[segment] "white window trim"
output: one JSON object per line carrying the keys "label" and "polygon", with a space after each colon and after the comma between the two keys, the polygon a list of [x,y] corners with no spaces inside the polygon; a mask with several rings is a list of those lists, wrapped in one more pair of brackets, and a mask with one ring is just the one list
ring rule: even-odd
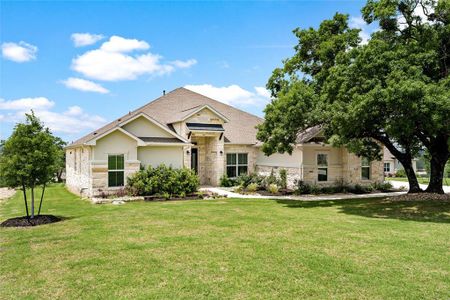
{"label": "white window trim", "polygon": [[[125,157],[126,157],[125,153],[108,153],[107,156],[107,167],[108,171],[107,186],[109,188],[121,188],[125,186],[125,165],[126,161]],[[123,185],[119,186],[110,186],[109,183],[109,173],[110,171],[113,172],[123,171],[124,174]],[[109,156],[120,156],[118,155],[123,155],[123,169],[109,169]]]}
{"label": "white window trim", "polygon": [[[329,177],[329,159],[330,153],[328,152],[316,152],[316,181],[319,183],[326,183],[330,182]],[[324,169],[326,168],[327,172],[327,180],[325,181],[319,181],[319,172],[318,174],[319,168]],[[327,156],[327,166],[319,165],[318,160],[318,156],[323,154]]]}
{"label": "white window trim", "polygon": [[[391,166],[390,162],[384,162],[383,167],[383,171],[386,173],[390,173],[391,171]],[[386,170],[386,166],[388,166],[389,170]]]}
{"label": "white window trim", "polygon": [[[225,170],[225,174],[227,174],[227,171],[228,167],[232,167],[234,166],[236,170],[236,177],[232,177],[232,178],[236,178],[239,176],[239,172],[238,171],[240,166],[246,166],[247,168],[247,176],[249,173],[249,153],[247,152],[229,152],[231,153],[226,153],[225,162],[226,165]],[[230,154],[230,155],[233,154],[236,156],[236,164],[233,164],[229,165],[226,157]],[[247,156],[247,163],[245,164],[239,164],[238,155],[241,154],[246,154]]]}

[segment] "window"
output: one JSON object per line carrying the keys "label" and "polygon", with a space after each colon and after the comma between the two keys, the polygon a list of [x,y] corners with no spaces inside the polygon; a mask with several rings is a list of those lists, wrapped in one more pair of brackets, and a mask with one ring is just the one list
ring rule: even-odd
{"label": "window", "polygon": [[368,158],[362,157],[361,160],[361,179],[364,180],[369,180],[370,178],[370,162]]}
{"label": "window", "polygon": [[384,163],[384,172],[389,173],[391,171],[390,168],[390,163]]}
{"label": "window", "polygon": [[328,181],[328,154],[327,154],[319,153],[321,154],[317,154],[317,158],[318,176],[318,181]]}
{"label": "window", "polygon": [[124,156],[123,154],[121,155],[108,155],[108,186],[110,187],[114,187],[123,186],[124,184]]}
{"label": "window", "polygon": [[226,169],[227,175],[229,178],[233,178],[248,173],[248,153],[227,153],[226,162]]}

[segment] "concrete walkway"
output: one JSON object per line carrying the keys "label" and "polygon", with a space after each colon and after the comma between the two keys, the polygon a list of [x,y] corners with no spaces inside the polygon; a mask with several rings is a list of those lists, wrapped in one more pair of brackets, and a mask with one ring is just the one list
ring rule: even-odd
{"label": "concrete walkway", "polygon": [[[406,189],[407,191],[409,188],[409,183],[407,182],[391,180],[387,181],[390,182],[393,186],[395,188],[400,188],[402,187]],[[445,193],[450,193],[450,186],[443,186],[443,189]],[[424,190],[426,189],[428,185],[424,184],[420,184],[420,187]]]}
{"label": "concrete walkway", "polygon": [[4,188],[0,188],[0,200],[5,199],[11,197],[15,194],[16,191],[14,189]]}
{"label": "concrete walkway", "polygon": [[237,193],[232,192],[222,188],[216,187],[202,187],[199,191],[209,191],[229,198],[260,199],[292,200],[311,201],[332,200],[357,199],[383,197],[396,196],[401,195],[407,193],[405,192],[377,193],[365,194],[344,194],[322,195],[310,195],[296,196],[292,195],[288,196],[264,196],[257,194],[251,194],[245,195]]}

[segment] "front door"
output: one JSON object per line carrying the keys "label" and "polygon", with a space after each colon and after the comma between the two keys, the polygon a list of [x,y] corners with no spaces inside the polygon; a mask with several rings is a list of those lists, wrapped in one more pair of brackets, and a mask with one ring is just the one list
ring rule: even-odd
{"label": "front door", "polygon": [[191,151],[191,169],[195,170],[195,171],[198,175],[198,149],[196,148],[192,148]]}

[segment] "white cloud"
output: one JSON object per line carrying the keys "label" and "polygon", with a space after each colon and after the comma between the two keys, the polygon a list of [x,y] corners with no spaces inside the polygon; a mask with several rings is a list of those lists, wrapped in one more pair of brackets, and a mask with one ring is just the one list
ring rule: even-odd
{"label": "white cloud", "polygon": [[2,54],[4,58],[13,61],[21,63],[36,59],[36,54],[38,50],[37,47],[22,41],[18,43],[8,42],[3,43],[1,47],[2,49]]}
{"label": "white cloud", "polygon": [[2,122],[7,122],[14,123],[23,121],[25,117],[25,113],[29,113],[32,108],[36,115],[54,132],[69,134],[77,134],[84,131],[98,128],[106,122],[105,119],[97,115],[91,115],[84,112],[80,107],[76,106],[69,107],[67,110],[61,113],[52,111],[50,110],[56,103],[44,97],[38,97],[34,98],[25,98],[7,101],[0,99],[0,109],[2,117]]}
{"label": "white cloud", "polygon": [[188,68],[196,64],[197,62],[198,61],[194,59],[190,59],[185,61],[177,60],[170,63],[176,67],[181,68]]}
{"label": "white cloud", "polygon": [[104,51],[113,52],[128,52],[136,50],[146,50],[150,48],[150,46],[147,42],[143,41],[140,41],[136,39],[128,39],[118,36],[111,36],[108,42],[103,43],[100,49]]}
{"label": "white cloud", "polygon": [[62,82],[66,87],[82,91],[91,92],[95,92],[105,94],[109,93],[109,90],[94,82],[87,80],[79,78],[78,78],[71,77],[66,80],[62,81]]}
{"label": "white cloud", "polygon": [[23,98],[15,100],[5,101],[4,99],[0,99],[0,110],[29,110],[33,109],[35,110],[48,109],[53,107],[55,103],[51,101],[44,97],[37,97],[35,98]]}
{"label": "white cloud", "polygon": [[376,31],[372,29],[371,26],[366,23],[363,18],[358,16],[359,17],[351,17],[349,23],[349,27],[352,28],[360,29],[359,37],[361,38],[361,44],[367,44],[372,32]]}
{"label": "white cloud", "polygon": [[104,36],[99,34],[83,33],[72,33],[71,38],[74,43],[75,47],[80,47],[94,44],[98,41],[104,38]]}
{"label": "white cloud", "polygon": [[254,92],[246,90],[241,87],[237,85],[232,85],[221,87],[216,87],[212,85],[208,84],[203,84],[201,85],[186,85],[185,88],[204,95],[209,97],[220,101],[226,104],[237,106],[256,105],[266,104],[270,99],[270,94],[262,87],[256,87]]}
{"label": "white cloud", "polygon": [[168,74],[176,70],[176,68],[189,67],[197,61],[192,59],[185,62],[178,61],[178,65],[174,65],[169,63],[161,63],[162,56],[148,52],[144,54],[125,54],[129,52],[148,49],[150,46],[145,41],[141,41],[134,39],[127,39],[117,36],[113,36],[107,41],[103,43],[99,49],[88,51],[72,60],[72,68],[78,72],[89,78],[106,81],[132,80],[137,78],[142,75],[161,75]]}

